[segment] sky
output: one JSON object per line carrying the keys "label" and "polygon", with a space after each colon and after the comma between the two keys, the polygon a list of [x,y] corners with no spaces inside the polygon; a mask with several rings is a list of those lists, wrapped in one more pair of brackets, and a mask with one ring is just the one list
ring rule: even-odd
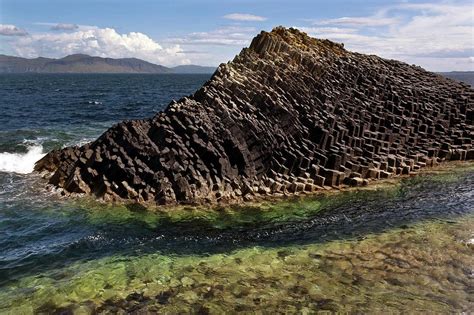
{"label": "sky", "polygon": [[251,39],[262,30],[269,31],[276,26],[295,27],[317,38],[324,38],[344,43],[346,49],[362,53],[375,54],[385,58],[394,59],[421,66],[430,71],[474,71],[474,0],[443,1],[391,0],[383,1],[333,0],[329,1],[307,0],[176,0],[170,1],[134,0],[97,0],[0,0],[0,54],[34,58],[39,56],[59,58],[70,54],[79,53],[111,58],[134,57],[167,66],[190,64],[216,66],[231,59],[250,43]]}

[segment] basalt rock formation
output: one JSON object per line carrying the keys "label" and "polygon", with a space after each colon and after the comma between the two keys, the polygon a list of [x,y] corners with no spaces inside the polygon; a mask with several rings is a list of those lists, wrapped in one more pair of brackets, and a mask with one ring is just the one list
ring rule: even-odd
{"label": "basalt rock formation", "polygon": [[108,200],[130,199],[140,202],[152,201],[159,204],[190,203],[250,199],[257,195],[279,195],[312,192],[329,187],[365,185],[370,180],[415,173],[421,168],[447,160],[474,159],[474,91],[468,86],[401,62],[346,51],[341,44],[315,39],[297,30],[279,27],[270,32],[262,32],[231,62],[221,65],[207,83],[191,96],[172,103],[164,111],[149,119],[125,121],[113,126],[95,141],[87,145],[52,151],[36,164],[36,170],[52,174],[48,182],[68,193],[86,193]]}

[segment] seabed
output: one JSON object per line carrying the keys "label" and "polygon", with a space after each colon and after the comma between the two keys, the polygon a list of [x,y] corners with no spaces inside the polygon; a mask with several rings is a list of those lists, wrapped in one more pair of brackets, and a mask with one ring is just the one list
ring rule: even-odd
{"label": "seabed", "polygon": [[[76,314],[141,312],[172,313],[209,313],[214,314],[245,312],[268,314],[281,313],[314,313],[318,311],[388,313],[397,312],[433,312],[444,313],[469,311],[474,305],[472,294],[474,258],[473,163],[464,163],[434,170],[416,177],[382,183],[367,188],[279,201],[263,201],[257,204],[223,207],[211,209],[203,207],[182,207],[173,211],[148,211],[128,205],[110,205],[83,199],[62,202],[71,204],[82,212],[89,224],[96,226],[108,225],[123,230],[123,239],[100,234],[90,241],[91,246],[111,242],[111,251],[64,261],[61,267],[45,268],[41,271],[9,280],[0,287],[0,314],[22,314],[63,312]],[[139,226],[147,233],[134,235],[133,246],[126,244]]]}

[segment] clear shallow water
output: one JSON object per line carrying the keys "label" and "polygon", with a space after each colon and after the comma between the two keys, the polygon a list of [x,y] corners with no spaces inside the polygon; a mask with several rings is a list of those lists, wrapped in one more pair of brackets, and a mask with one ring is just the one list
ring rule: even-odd
{"label": "clear shallow water", "polygon": [[[11,171],[0,172],[0,311],[14,314],[44,311],[111,312],[121,309],[168,312],[210,312],[262,310],[266,312],[303,312],[317,309],[339,311],[465,311],[472,308],[474,229],[474,166],[468,164],[434,174],[410,179],[372,189],[248,206],[225,207],[220,209],[180,208],[173,212],[147,211],[137,206],[112,206],[86,199],[64,200],[44,192],[42,180],[33,174],[19,174]],[[84,135],[95,137],[110,124],[122,119],[150,116],[170,100],[191,93],[206,80],[206,76],[73,76],[34,76],[0,77],[8,93],[3,93],[0,105],[17,120],[0,124],[2,150],[25,158],[30,142],[48,149],[84,140]],[[104,112],[100,108],[86,120],[75,116],[83,110],[76,101],[89,93],[98,86],[107,92],[100,101],[110,109]],[[171,89],[170,97],[157,104],[158,96],[140,97],[140,87],[147,90]],[[71,86],[82,82],[79,89],[72,88],[60,97],[47,100],[63,79]],[[131,113],[126,110],[131,91],[135,91],[135,102],[142,102]],[[23,84],[43,86],[23,95],[17,91]],[[50,101],[57,108],[50,120],[42,115]],[[29,106],[15,108],[15,102],[30,102]],[[30,110],[32,114],[22,116],[18,113]],[[70,108],[63,115],[59,114],[61,108]],[[11,140],[3,135],[15,135]]]}

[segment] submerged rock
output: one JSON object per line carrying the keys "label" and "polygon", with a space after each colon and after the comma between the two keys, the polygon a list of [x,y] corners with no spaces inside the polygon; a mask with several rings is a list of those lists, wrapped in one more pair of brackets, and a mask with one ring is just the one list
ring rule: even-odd
{"label": "submerged rock", "polygon": [[420,168],[444,161],[474,159],[474,91],[469,86],[401,62],[346,51],[341,44],[312,38],[296,29],[278,27],[270,32],[262,32],[231,62],[221,65],[207,83],[191,96],[171,103],[164,111],[149,119],[125,121],[115,125],[90,144],[53,151],[37,162],[34,170],[51,174],[49,182],[67,192],[91,194],[107,200],[130,199],[140,202],[151,201],[159,204],[192,203],[237,200],[250,200],[256,195],[274,195],[310,193],[328,186],[365,185],[369,180],[416,173]]}

